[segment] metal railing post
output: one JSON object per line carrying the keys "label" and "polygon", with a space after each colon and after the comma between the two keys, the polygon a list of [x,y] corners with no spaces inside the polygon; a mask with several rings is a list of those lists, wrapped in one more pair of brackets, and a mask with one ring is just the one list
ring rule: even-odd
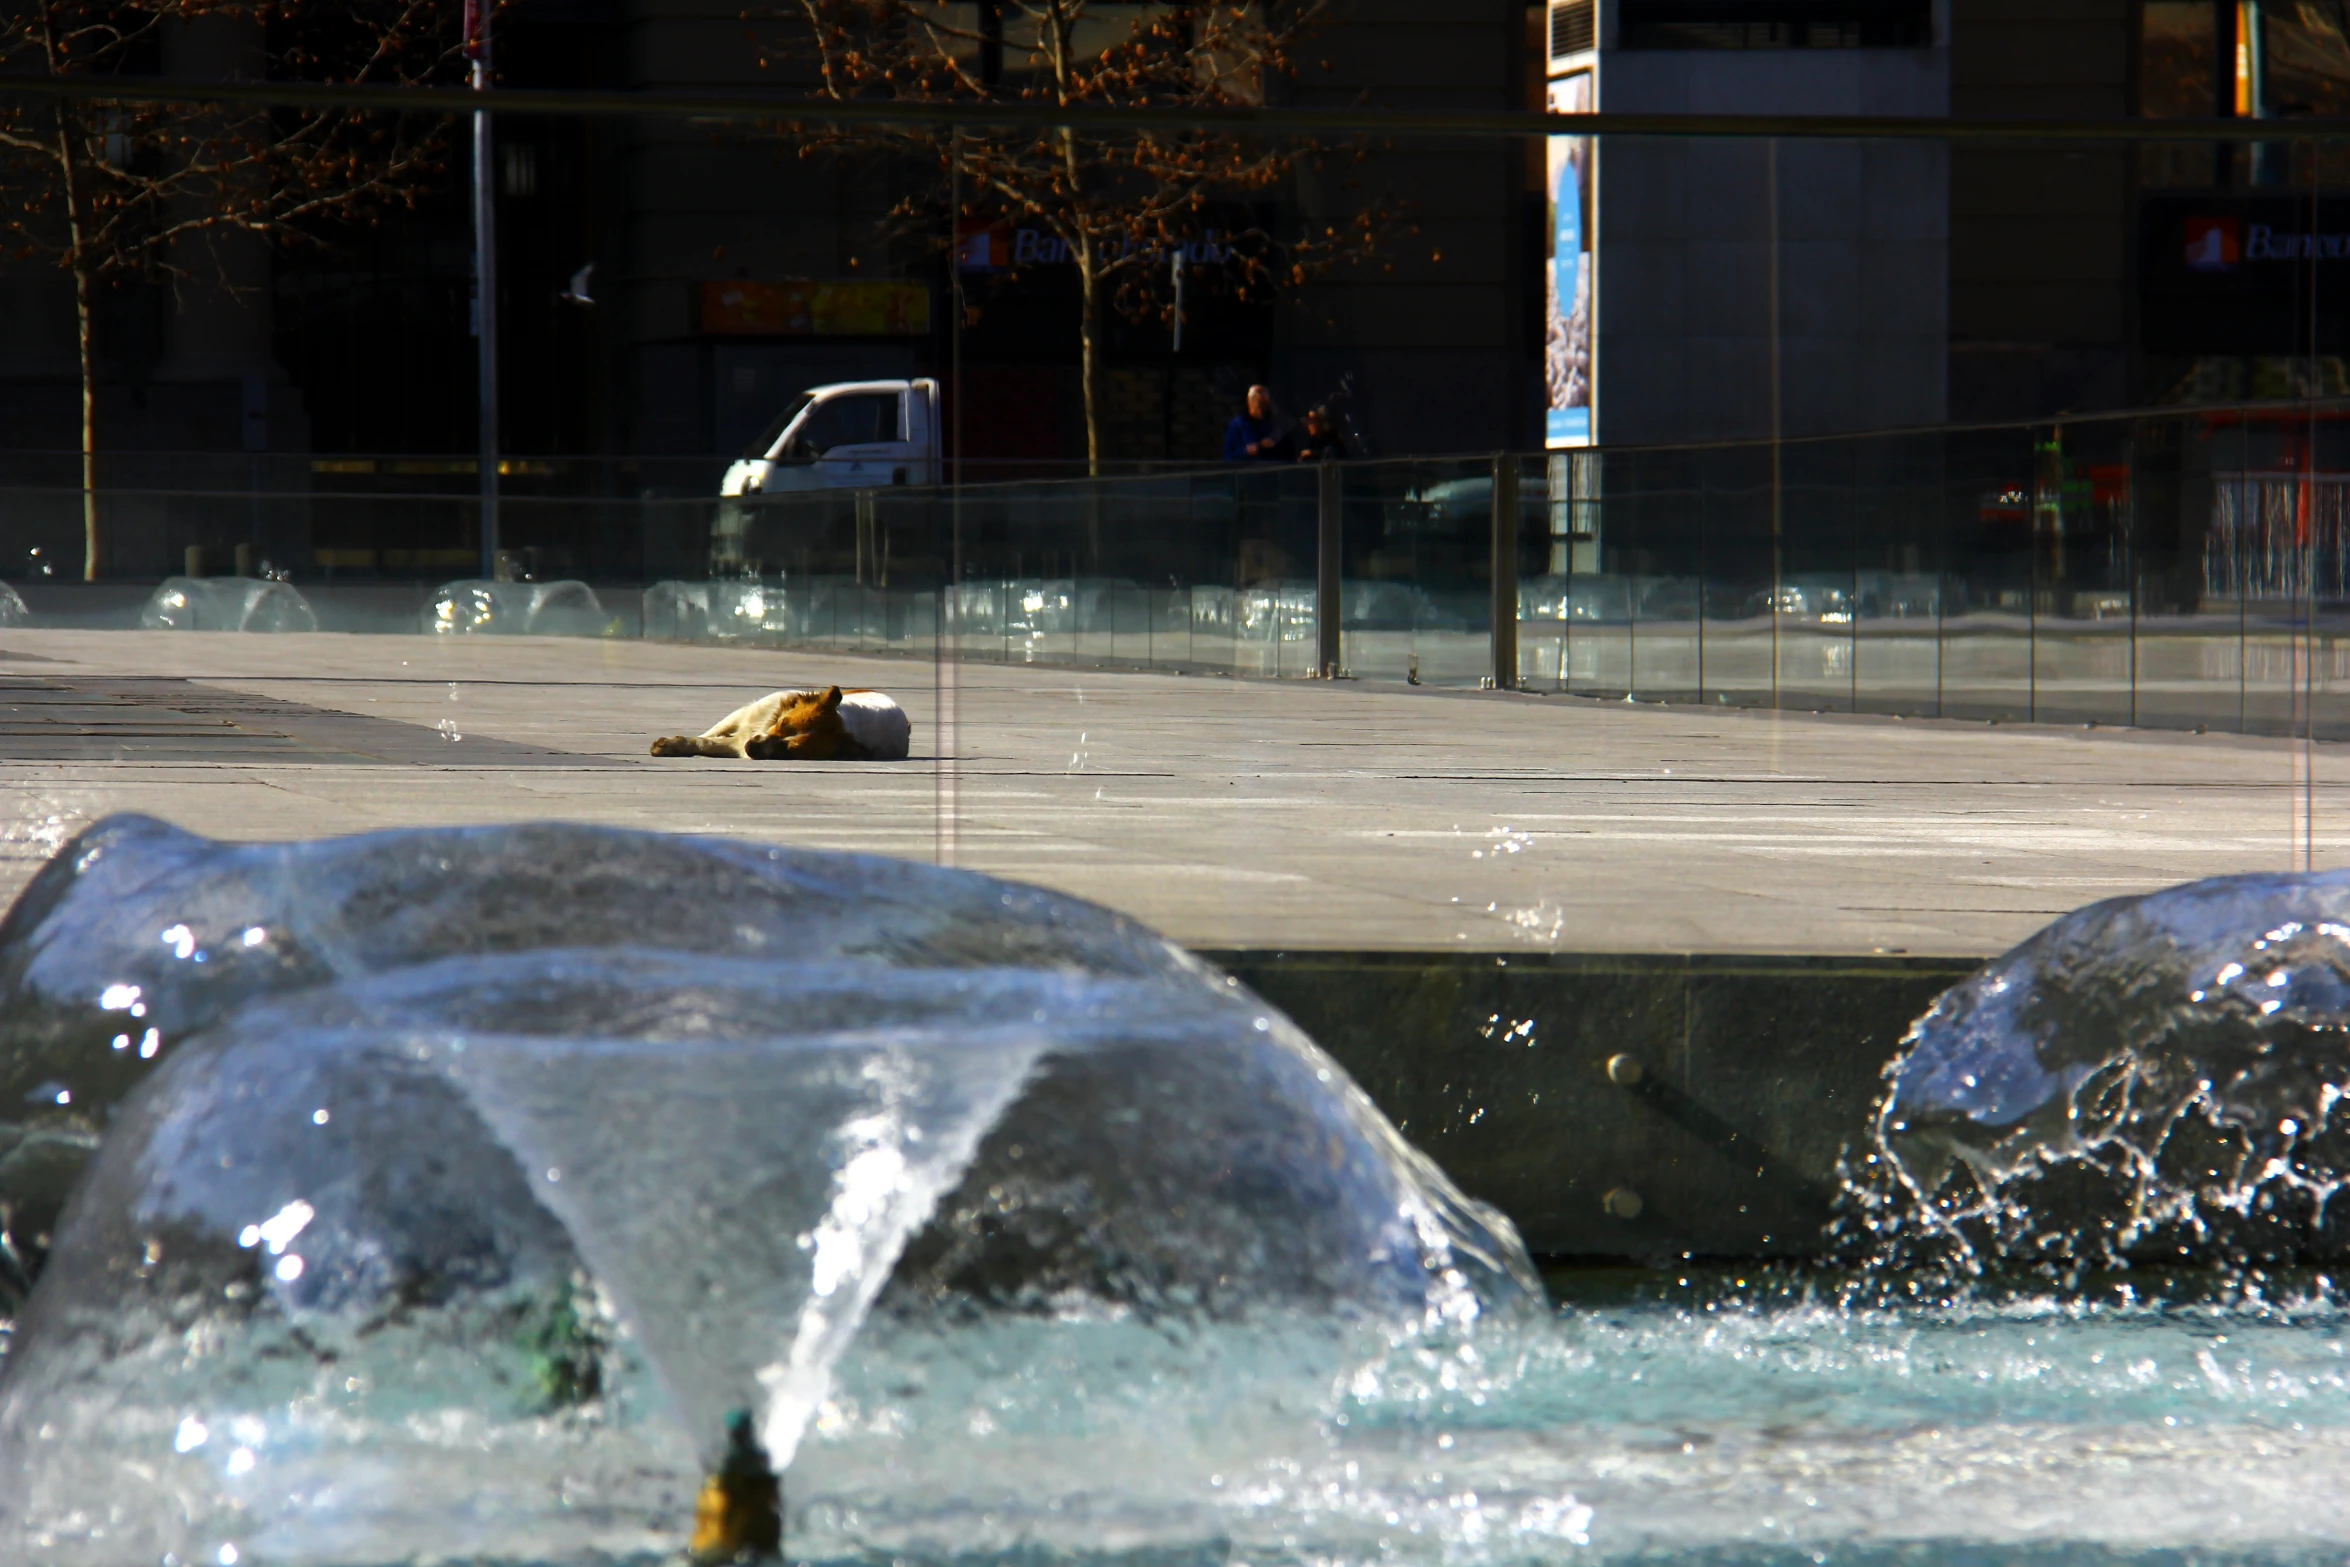
{"label": "metal railing post", "polygon": [[1328,461],[1318,464],[1317,525],[1317,565],[1315,609],[1316,647],[1314,678],[1337,678],[1342,668],[1342,620],[1343,476],[1340,464]]}
{"label": "metal railing post", "polygon": [[1491,570],[1492,606],[1490,687],[1511,691],[1519,686],[1518,647],[1518,581],[1519,471],[1516,459],[1504,451],[1493,456],[1491,496]]}

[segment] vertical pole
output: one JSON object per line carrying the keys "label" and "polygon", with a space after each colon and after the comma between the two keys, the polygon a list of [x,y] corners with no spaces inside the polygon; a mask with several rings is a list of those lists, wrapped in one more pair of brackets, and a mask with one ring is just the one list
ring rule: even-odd
{"label": "vertical pole", "polygon": [[1596,455],[1583,453],[1559,453],[1549,459],[1551,491],[1550,498],[1554,534],[1563,538],[1563,556],[1558,574],[1563,582],[1559,612],[1557,690],[1564,692],[1571,688],[1571,647],[1576,535],[1583,530],[1578,526],[1583,519],[1578,503],[1585,480],[1581,464],[1587,460],[1596,461]]}
{"label": "vertical pole", "polygon": [[934,822],[937,863],[951,866],[956,858],[958,829],[958,739],[960,590],[963,576],[962,543],[963,470],[961,364],[964,309],[961,222],[962,140],[959,126],[948,129],[950,190],[948,280],[950,320],[949,380],[946,388],[947,410],[932,407],[933,439],[950,433],[938,429],[941,411],[951,411],[951,447],[948,454],[948,528],[947,572],[938,594],[939,621],[935,644]]}
{"label": "vertical pole", "polygon": [[[2301,870],[2314,872],[2315,731],[2318,645],[2316,620],[2319,508],[2315,486],[2318,382],[2320,374],[2318,328],[2318,276],[2314,250],[2305,262],[2308,281],[2308,355],[2305,387],[2306,419],[2299,513],[2303,594],[2303,688],[2300,694],[2304,728],[2301,738],[2302,796]],[[2309,231],[2314,237],[2319,214],[2318,157],[2321,144],[2302,141],[2309,167]],[[2295,144],[2282,144],[2289,155]]]}
{"label": "vertical pole", "polygon": [[1318,464],[1317,522],[1317,566],[1315,619],[1317,647],[1314,674],[1315,678],[1337,678],[1342,666],[1342,618],[1343,472],[1338,462],[1324,461]]}
{"label": "vertical pole", "polygon": [[[2037,723],[2037,616],[2041,593],[2042,571],[2042,518],[2048,507],[2046,502],[2049,486],[2046,455],[2035,450],[2035,469],[2029,505],[2029,574],[2027,588],[2027,721]],[[2051,445],[2059,439],[2058,427],[2051,427]]]}
{"label": "vertical pole", "polygon": [[[2239,9],[2241,35],[2237,40],[2243,63],[2240,77],[2238,115],[2257,119],[2268,117],[2265,71],[2265,26],[2260,0],[2244,0]],[[2255,187],[2283,183],[2276,175],[2276,151],[2281,144],[2263,141],[2249,144],[2250,184]]]}
{"label": "vertical pole", "polygon": [[1860,557],[1861,553],[1863,464],[1860,444],[1855,441],[1851,520],[1851,557],[1849,617],[1847,621],[1848,655],[1848,711],[1858,713],[1858,670],[1861,626]]}
{"label": "vertical pole", "polygon": [[1172,352],[1178,356],[1182,353],[1184,344],[1185,310],[1186,258],[1184,244],[1180,242],[1173,247],[1171,263],[1173,304],[1172,309]]}
{"label": "vertical pole", "polygon": [[1498,690],[1515,690],[1519,684],[1518,651],[1518,582],[1519,472],[1516,457],[1504,451],[1493,456],[1491,493],[1492,687]]}
{"label": "vertical pole", "polygon": [[1954,524],[1948,500],[1949,436],[1945,433],[1938,437],[1938,460],[1935,474],[1936,490],[1943,503],[1936,508],[1937,530],[1935,544],[1936,585],[1934,602],[1936,687],[1934,717],[1944,717],[1946,697],[1947,606],[1951,588],[1950,539]]}
{"label": "vertical pole", "polygon": [[[2215,118],[2231,118],[2237,115],[2237,38],[2238,6],[2229,0],[2223,0],[2212,7],[2214,24],[2213,53],[2215,76],[2212,86],[2212,101]],[[2235,186],[2236,160],[2233,143],[2222,141],[2212,145],[2213,185],[2221,190]]]}
{"label": "vertical pole", "polygon": [[1696,577],[1697,584],[1695,617],[1696,647],[1696,700],[1702,706],[1706,696],[1706,648],[1705,631],[1708,563],[1707,550],[1710,499],[1705,452],[1701,449],[1690,456],[1696,468],[1699,503],[1697,513]]}
{"label": "vertical pole", "polygon": [[1767,143],[1767,202],[1768,208],[1767,301],[1769,337],[1770,500],[1771,574],[1770,682],[1772,710],[1780,708],[1780,640],[1784,559],[1780,310],[1779,199],[1779,142],[1774,136]]}
{"label": "vertical pole", "polygon": [[[472,171],[472,217],[474,244],[475,330],[477,336],[481,577],[492,580],[498,575],[499,539],[499,413],[495,198],[491,116],[486,109],[473,114]],[[464,9],[465,51],[472,63],[471,84],[476,92],[490,89],[492,68],[489,0],[467,0]]]}
{"label": "vertical pole", "polygon": [[1639,578],[1644,567],[1645,555],[1638,543],[1645,520],[1645,508],[1635,506],[1626,508],[1619,514],[1617,536],[1622,542],[1622,557],[1630,568],[1626,573],[1626,674],[1624,698],[1627,702],[1636,701],[1638,681]]}
{"label": "vertical pole", "polygon": [[2133,426],[2126,445],[2125,488],[2121,503],[2121,523],[2127,587],[2129,596],[2129,725],[2134,728],[2138,723],[2139,695],[2139,635],[2140,601],[2144,587],[2136,524],[2135,499],[2139,489],[2140,466],[2138,460],[2140,449],[2137,427]]}

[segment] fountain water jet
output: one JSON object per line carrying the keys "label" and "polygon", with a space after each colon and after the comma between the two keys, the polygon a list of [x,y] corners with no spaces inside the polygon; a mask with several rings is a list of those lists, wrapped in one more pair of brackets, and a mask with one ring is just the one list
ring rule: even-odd
{"label": "fountain water jet", "polygon": [[2279,1265],[2333,1263],[2350,1250],[2350,1214],[2332,1200],[2350,1171],[2350,1129],[2340,1107],[2350,1088],[2350,872],[2223,877],[2089,906],[2056,922],[1944,995],[1913,1027],[1887,1072],[1888,1088],[1856,1180],[1850,1227],[1861,1257],[1879,1268],[1931,1266],[1961,1281],[1998,1273],[2071,1286],[2091,1272],[2185,1262],[2214,1265],[2246,1282]]}
{"label": "fountain water jet", "polygon": [[1129,922],[1060,897],[896,862],[561,826],[386,834],[319,844],[220,846],[140,818],[111,818],[64,848],[0,931],[0,1215],[26,1272],[39,1272],[0,1386],[0,1536],[61,1563],[240,1552],[276,1561],[373,1561],[463,1553],[546,1561],[652,1552],[681,1521],[737,1405],[755,1403],[760,1446],[788,1465],[811,1421],[841,1420],[831,1374],[878,1295],[903,1332],[948,1320],[1127,1324],[1158,1346],[1235,1326],[1279,1347],[1233,1395],[1293,1445],[1364,1358],[1526,1317],[1541,1295],[1508,1224],[1455,1193],[1321,1053],[1265,1005]]}

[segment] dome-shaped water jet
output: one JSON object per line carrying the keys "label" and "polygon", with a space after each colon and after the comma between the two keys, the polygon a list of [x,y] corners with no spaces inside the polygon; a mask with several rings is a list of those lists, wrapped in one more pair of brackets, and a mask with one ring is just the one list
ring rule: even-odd
{"label": "dome-shaped water jet", "polygon": [[[0,929],[0,1200],[23,1271],[39,1273],[0,1381],[0,1535],[63,1563],[244,1551],[275,1562],[385,1561],[458,1553],[556,1562],[676,1547],[702,1475],[738,1461],[744,1439],[787,1469],[809,1430],[868,1420],[835,1396],[835,1370],[879,1296],[890,1346],[1032,1342],[1039,1364],[1073,1337],[1200,1378],[1208,1403],[1154,1422],[1168,1476],[1209,1465],[1243,1427],[1293,1448],[1351,1369],[1415,1339],[1460,1340],[1541,1300],[1515,1235],[1410,1150],[1332,1062],[1268,1006],[1130,922],[1074,901],[961,873],[858,857],[557,825],[398,833],[316,844],[223,846],[141,818],[111,818],[60,851]],[[969,1389],[925,1389],[880,1345],[859,1374],[893,1363],[888,1419],[920,1425]],[[1251,1346],[1245,1374],[1198,1358],[1208,1342]]]}

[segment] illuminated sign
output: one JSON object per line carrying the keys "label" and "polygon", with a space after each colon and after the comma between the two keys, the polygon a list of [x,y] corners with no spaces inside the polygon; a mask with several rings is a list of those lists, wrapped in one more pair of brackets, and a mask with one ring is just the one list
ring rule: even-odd
{"label": "illuminated sign", "polygon": [[2139,200],[2141,231],[2137,310],[2140,349],[2162,357],[2261,357],[2309,355],[2338,355],[2350,349],[2350,226],[2343,225],[2338,197],[2319,204],[2314,224],[2308,195],[2250,193],[2148,194]]}
{"label": "illuminated sign", "polygon": [[2238,221],[2231,217],[2188,217],[2184,222],[2184,260],[2187,267],[2197,271],[2224,271],[2236,266],[2242,257]]}
{"label": "illuminated sign", "polygon": [[889,280],[804,281],[773,283],[733,280],[702,284],[701,331],[716,335],[920,337],[930,333],[931,291],[926,283]]}
{"label": "illuminated sign", "polygon": [[[964,272],[996,272],[1018,267],[1073,264],[1074,254],[1068,241],[1039,228],[1008,229],[967,225],[957,235],[957,266]],[[1177,241],[1172,246],[1155,243],[1141,248],[1143,254],[1155,260],[1166,259],[1179,250],[1188,266],[1220,265],[1232,259],[1232,245],[1222,231],[1210,228],[1203,238]],[[1113,259],[1127,254],[1127,242],[1116,237],[1103,242],[1106,256]]]}

